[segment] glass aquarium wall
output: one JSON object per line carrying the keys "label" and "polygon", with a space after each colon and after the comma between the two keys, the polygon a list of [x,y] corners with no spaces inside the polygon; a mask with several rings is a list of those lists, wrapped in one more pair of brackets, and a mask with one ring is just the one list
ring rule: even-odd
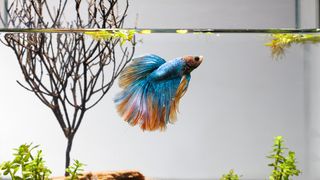
{"label": "glass aquarium wall", "polygon": [[[204,62],[192,72],[190,84],[187,92],[181,100],[176,124],[168,124],[166,131],[144,132],[138,127],[130,127],[118,114],[113,101],[116,94],[121,91],[116,82],[110,91],[98,105],[87,113],[73,144],[72,159],[78,159],[87,164],[85,168],[91,171],[133,169],[140,170],[146,177],[188,179],[217,179],[232,168],[246,179],[265,179],[269,177],[272,168],[267,166],[271,161],[265,157],[272,151],[273,138],[280,135],[284,137],[286,146],[295,151],[299,167],[304,173],[296,179],[306,179],[310,173],[316,178],[315,170],[319,162],[319,158],[315,159],[310,148],[318,148],[317,144],[319,131],[315,128],[312,134],[309,128],[317,127],[318,111],[318,86],[313,86],[317,80],[318,72],[314,65],[319,55],[317,47],[306,47],[302,45],[295,45],[288,49],[280,59],[272,59],[270,48],[264,45],[272,40],[271,34],[209,33],[205,34],[136,34],[137,43],[135,54],[137,56],[149,53],[157,54],[167,60],[186,55],[204,55]],[[125,27],[154,28],[295,28],[297,23],[296,0],[271,0],[267,1],[247,0],[199,0],[164,0],[160,1],[150,0],[132,0],[130,4]],[[13,51],[1,44],[0,51],[3,63],[0,67],[0,77],[2,84],[0,91],[0,149],[0,160],[4,160],[11,156],[12,148],[26,142],[41,144],[48,165],[56,176],[62,175],[64,171],[65,139],[52,113],[35,96],[19,86],[15,80],[24,81]],[[314,25],[303,23],[315,17],[307,9],[313,7],[303,3],[300,20],[302,27],[310,27]],[[67,6],[67,12],[73,8],[72,4]],[[62,18],[71,18],[67,14]]]}
{"label": "glass aquarium wall", "polygon": [[[7,13],[6,15],[5,11],[8,1],[6,0],[0,0],[0,11],[1,17],[4,17],[2,19],[5,21],[7,21]],[[4,21],[0,21],[0,26],[1,28],[5,26],[3,22]]]}
{"label": "glass aquarium wall", "polygon": [[[319,101],[320,103],[319,94],[320,85],[319,82],[319,61],[320,53],[319,45],[305,45],[303,48],[304,72],[305,100],[305,114],[306,140],[307,147],[306,156],[306,170],[307,178],[312,179],[319,179],[320,177],[319,166],[320,168],[320,156],[319,152],[320,148],[319,141],[320,143],[320,135],[319,110]],[[319,14],[319,1],[301,1],[301,26],[304,28],[319,27]]]}

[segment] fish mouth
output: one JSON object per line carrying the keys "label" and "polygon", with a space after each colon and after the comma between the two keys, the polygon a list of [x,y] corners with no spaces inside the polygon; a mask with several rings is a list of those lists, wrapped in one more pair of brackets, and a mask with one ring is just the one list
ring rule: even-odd
{"label": "fish mouth", "polygon": [[199,62],[199,64],[202,63],[202,62],[204,58],[203,56],[198,56],[199,58],[198,64]]}

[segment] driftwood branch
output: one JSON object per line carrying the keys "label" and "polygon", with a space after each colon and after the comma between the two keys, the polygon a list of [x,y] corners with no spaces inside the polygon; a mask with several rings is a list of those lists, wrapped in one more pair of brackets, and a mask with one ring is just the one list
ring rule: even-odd
{"label": "driftwood branch", "polygon": [[[135,47],[135,38],[121,46],[119,39],[99,40],[94,40],[90,37],[80,33],[71,33],[67,34],[55,33],[7,33],[2,41],[5,45],[11,48],[16,55],[21,71],[24,76],[25,84],[19,83],[23,88],[34,93],[42,103],[49,107],[55,116],[65,136],[68,140],[68,145],[66,155],[66,168],[70,164],[70,152],[74,136],[78,130],[84,117],[86,111],[98,104],[114,83],[119,74],[130,61],[134,53]],[[68,0],[60,0],[55,5],[56,1],[36,0],[13,0],[11,5],[7,8],[8,22],[5,22],[9,28],[122,28],[126,17],[129,4],[127,0],[121,13],[118,8],[118,0],[91,0],[87,1],[77,0],[72,1]],[[71,11],[65,12],[68,5],[75,8]],[[66,16],[76,18],[72,20],[63,18]],[[87,11],[83,12],[83,7],[87,7]]]}

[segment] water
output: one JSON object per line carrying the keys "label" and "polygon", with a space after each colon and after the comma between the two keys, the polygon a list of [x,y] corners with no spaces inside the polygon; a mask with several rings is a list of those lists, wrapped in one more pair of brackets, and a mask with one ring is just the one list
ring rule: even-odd
{"label": "water", "polygon": [[[283,59],[275,60],[271,57],[270,48],[263,45],[271,40],[271,36],[267,34],[169,34],[162,35],[154,34],[147,35],[137,35],[136,55],[148,53],[155,53],[168,60],[187,54],[198,55],[203,55],[205,59],[202,65],[192,73],[192,79],[187,93],[182,99],[177,123],[173,125],[169,124],[166,132],[143,133],[138,127],[131,127],[121,119],[116,112],[113,100],[116,93],[120,91],[116,81],[102,101],[96,106],[88,111],[75,138],[72,154],[72,158],[76,158],[87,164],[89,170],[122,169],[138,169],[144,172],[144,166],[152,177],[169,171],[165,166],[169,164],[173,166],[185,165],[174,173],[182,173],[197,168],[204,170],[195,172],[194,178],[203,177],[204,172],[219,171],[233,168],[244,174],[249,169],[254,172],[264,174],[268,172],[266,165],[269,161],[265,157],[271,149],[273,136],[282,135],[286,138],[287,145],[296,152],[300,167],[305,167],[305,152],[303,147],[305,136],[300,135],[305,133],[303,127],[304,101],[303,56],[300,44],[288,49]],[[57,121],[50,110],[33,95],[14,82],[17,80],[28,87],[23,78],[16,58],[12,50],[2,45],[2,53],[5,58],[1,76],[6,85],[1,94],[4,102],[1,106],[4,119],[8,119],[6,123],[6,128],[1,131],[1,144],[6,144],[5,152],[1,159],[7,159],[11,153],[11,148],[22,142],[34,142],[44,149],[46,161],[56,172],[61,172],[61,166],[64,162],[65,139]],[[13,128],[16,133],[8,142],[4,137],[11,133]],[[106,80],[110,81],[111,66],[106,69]],[[47,38],[52,37],[54,44],[58,34],[44,34]],[[93,41],[90,36],[85,35],[84,39],[88,42]],[[48,83],[48,76],[45,72],[43,76],[44,82]],[[73,34],[66,35],[62,34],[61,38],[77,36]],[[131,46],[128,42],[123,46]],[[20,113],[12,113],[16,109]],[[67,88],[69,95],[71,89]]]}

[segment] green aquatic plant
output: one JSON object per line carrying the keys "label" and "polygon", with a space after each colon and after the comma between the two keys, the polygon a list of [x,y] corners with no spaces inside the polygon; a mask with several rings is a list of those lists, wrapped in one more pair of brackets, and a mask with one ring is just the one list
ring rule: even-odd
{"label": "green aquatic plant", "polygon": [[184,29],[180,29],[176,30],[176,33],[179,34],[184,34],[188,33],[188,30]]}
{"label": "green aquatic plant", "polygon": [[83,167],[86,166],[86,165],[77,160],[74,160],[74,161],[73,165],[70,165],[66,170],[67,173],[68,171],[69,175],[67,178],[67,179],[72,180],[80,179],[79,178],[79,176],[81,176],[83,171],[84,171]]}
{"label": "green aquatic plant", "polygon": [[12,180],[47,180],[51,172],[47,167],[44,160],[43,159],[42,152],[43,151],[39,150],[34,155],[33,151],[40,146],[37,145],[32,147],[32,144],[23,144],[18,147],[20,148],[15,149],[14,158],[12,161],[7,161],[3,162],[0,166],[0,172],[2,172],[2,174],[6,176],[6,175],[10,176]]}
{"label": "green aquatic plant", "polygon": [[122,45],[127,42],[132,40],[136,32],[136,31],[132,29],[133,30],[122,30],[110,31],[104,30],[94,31],[84,32],[84,34],[89,35],[95,40],[105,40],[109,41],[113,39],[118,39],[120,40],[120,44]]}
{"label": "green aquatic plant", "polygon": [[319,43],[320,41],[320,35],[306,34],[272,34],[272,38],[271,42],[265,44],[265,45],[270,47],[271,49],[272,56],[275,58],[278,58],[284,55],[285,49],[289,48],[294,44],[316,43]]}
{"label": "green aquatic plant", "polygon": [[273,150],[269,156],[267,156],[268,158],[273,160],[273,161],[269,166],[273,167],[272,173],[271,174],[269,178],[271,180],[288,180],[293,176],[298,176],[301,172],[301,170],[297,169],[296,164],[297,164],[295,156],[295,152],[291,151],[288,151],[288,154],[285,158],[285,150],[287,150],[288,149],[284,147],[284,141],[282,136],[276,136],[274,140]]}
{"label": "green aquatic plant", "polygon": [[239,180],[241,176],[241,175],[236,174],[232,168],[227,174],[222,175],[222,177],[218,180]]}

